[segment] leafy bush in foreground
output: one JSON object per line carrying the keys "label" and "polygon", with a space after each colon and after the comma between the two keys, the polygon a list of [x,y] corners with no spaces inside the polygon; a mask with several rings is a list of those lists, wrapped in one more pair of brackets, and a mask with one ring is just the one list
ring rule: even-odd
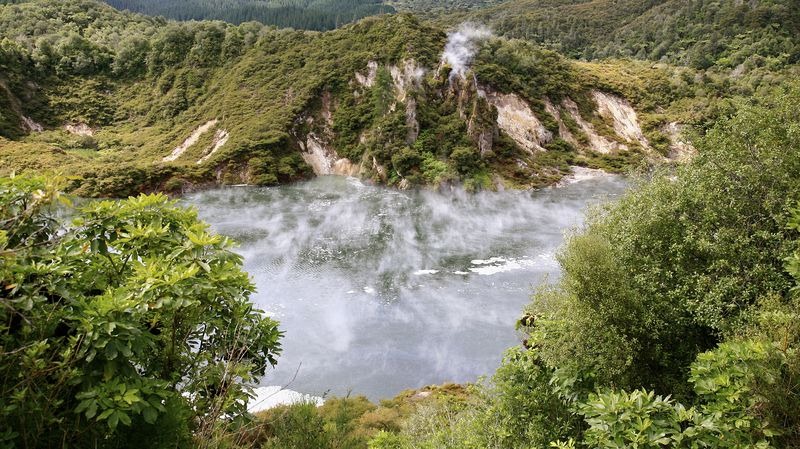
{"label": "leafy bush in foreground", "polygon": [[[146,195],[122,201],[94,202],[75,208],[59,194],[54,184],[44,179],[0,178],[0,353],[0,445],[23,447],[134,447],[145,442],[151,447],[191,447],[193,436],[210,435],[221,419],[241,416],[245,411],[247,392],[244,385],[273,365],[280,350],[278,324],[262,315],[248,300],[254,288],[241,266],[241,257],[230,251],[231,241],[209,232],[193,210],[178,208],[163,195]],[[65,207],[54,206],[59,199]],[[72,216],[71,225],[63,217]]]}

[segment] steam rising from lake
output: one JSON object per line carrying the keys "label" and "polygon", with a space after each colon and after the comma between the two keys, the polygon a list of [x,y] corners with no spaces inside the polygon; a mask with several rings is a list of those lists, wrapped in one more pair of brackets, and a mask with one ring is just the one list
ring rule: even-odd
{"label": "steam rising from lake", "polygon": [[357,180],[338,177],[321,177],[309,182],[274,188],[231,188],[208,191],[189,196],[185,201],[198,207],[200,214],[216,231],[238,239],[246,270],[253,276],[259,292],[252,298],[260,307],[279,320],[286,334],[278,368],[261,381],[265,385],[283,385],[291,382],[290,389],[309,394],[365,394],[373,399],[392,396],[404,389],[448,381],[467,382],[494,371],[505,348],[519,343],[513,327],[535,284],[558,271],[554,256],[566,230],[581,223],[586,205],[624,190],[624,182],[616,178],[601,178],[537,192],[467,193],[405,192],[360,184]]}

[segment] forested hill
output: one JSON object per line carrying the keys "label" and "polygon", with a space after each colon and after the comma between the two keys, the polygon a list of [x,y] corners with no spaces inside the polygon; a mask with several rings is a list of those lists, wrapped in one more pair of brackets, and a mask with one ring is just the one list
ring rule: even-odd
{"label": "forested hill", "polygon": [[220,20],[236,24],[251,21],[257,21],[265,24],[299,29],[328,30],[364,17],[384,13],[394,12],[394,8],[384,4],[379,0],[190,0],[186,1],[170,0],[105,0],[116,8],[179,20],[203,20],[207,19]]}
{"label": "forested hill", "polygon": [[632,61],[576,62],[528,41],[494,38],[488,30],[468,26],[449,31],[406,13],[371,17],[329,32],[278,29],[253,22],[234,25],[220,21],[177,22],[118,10],[92,0],[34,1],[0,6],[0,146],[0,173],[57,170],[73,177],[72,189],[86,196],[124,196],[141,191],[178,191],[210,184],[278,184],[321,174],[345,174],[399,187],[460,183],[470,188],[526,188],[553,185],[576,165],[619,172],[638,166],[673,162],[691,152],[682,130],[695,125],[702,131],[717,118],[734,110],[730,98],[768,92],[797,71],[790,66],[777,71],[756,65],[742,70],[738,75]]}
{"label": "forested hill", "polygon": [[[522,42],[486,41],[474,59],[477,84],[472,76],[448,76],[451,66],[439,64],[446,40],[446,31],[425,25],[411,15],[389,15],[367,19],[331,32],[278,30],[251,22],[236,26],[222,22],[174,22],[115,10],[106,4],[85,0],[54,2],[36,0],[15,5],[0,6],[0,27],[6,36],[0,49],[0,136],[4,136],[1,171],[56,170],[75,176],[75,186],[83,196],[122,196],[145,190],[178,190],[199,184],[222,183],[274,184],[332,172],[355,175],[392,185],[405,186],[459,182],[481,189],[504,182],[512,186],[538,186],[556,183],[575,163],[619,171],[648,157],[669,153],[669,141],[659,130],[665,119],[651,121],[632,138],[619,135],[611,120],[600,117],[593,90],[601,87],[615,104],[627,104],[620,96],[634,96],[637,90],[595,78],[601,67],[578,67],[558,55]],[[499,107],[507,118],[523,113],[531,121],[500,129]],[[641,114],[658,104],[641,102]],[[590,148],[595,140],[603,148]]]}
{"label": "forested hill", "polygon": [[[713,0],[512,0],[468,13],[444,15],[439,19],[446,24],[469,20],[489,24],[494,31],[505,36],[530,40],[573,57],[591,59],[610,57],[632,57],[704,68],[714,65],[733,68],[740,64],[777,66],[794,63],[800,60],[800,4],[797,0],[759,0],[755,1]],[[411,5],[420,1],[406,0]]]}

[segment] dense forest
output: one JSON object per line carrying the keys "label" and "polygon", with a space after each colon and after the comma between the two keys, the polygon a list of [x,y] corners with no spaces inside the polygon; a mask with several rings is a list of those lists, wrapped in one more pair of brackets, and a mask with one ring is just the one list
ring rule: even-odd
{"label": "dense forest", "polygon": [[577,1],[513,0],[460,15],[442,15],[440,20],[448,24],[467,19],[488,24],[497,32],[505,36],[530,40],[573,57],[588,59],[625,57],[674,63],[704,69],[715,65],[727,68],[734,68],[741,65],[767,65],[777,67],[798,62],[800,54],[796,37],[800,31],[800,4],[793,0],[765,0],[753,2],[698,0],[611,0]]}
{"label": "dense forest", "polygon": [[433,1],[429,0],[393,0],[383,2],[391,5],[399,11],[410,12],[426,16],[432,14],[436,15],[443,14],[451,14],[457,11],[462,11],[473,10],[483,8],[500,3],[503,0],[437,0]]}
{"label": "dense forest", "polygon": [[[395,6],[425,13],[372,16],[327,32],[281,29],[222,2],[199,1],[169,13],[172,2],[149,3],[148,14],[210,20],[181,22],[121,10],[93,0],[33,1],[0,3],[0,447],[164,447],[341,449],[794,448],[800,446],[800,98],[800,8],[796,1],[511,0],[501,4],[462,3],[399,2]],[[300,402],[253,415],[247,412],[248,389],[280,359],[282,331],[249,301],[254,288],[232,243],[164,194],[226,184],[276,185],[313,177],[319,153],[334,154],[346,173],[393,187],[533,188],[554,185],[575,165],[630,174],[633,187],[619,201],[595,208],[582,228],[572,231],[557,258],[563,275],[536,290],[517,324],[521,344],[508,349],[496,374],[473,385],[444,385],[406,392],[375,405],[362,397],[328,398],[323,406]],[[263,16],[298,7],[274,25],[328,30],[385,6],[313,2],[292,5],[252,1],[246,5],[268,3]],[[521,130],[500,124],[508,107],[541,126]],[[639,128],[632,139],[602,110],[612,105]],[[475,25],[447,28],[466,19],[488,23],[496,35]],[[115,2],[134,11],[146,2]],[[680,145],[691,147],[682,159],[673,154]]]}
{"label": "dense forest", "polygon": [[268,25],[301,29],[320,30],[329,30],[371,15],[394,12],[394,8],[378,1],[348,0],[196,0],[188,2],[182,1],[142,0],[109,0],[106,2],[116,8],[179,20],[221,20],[236,24],[251,21],[255,21]]}

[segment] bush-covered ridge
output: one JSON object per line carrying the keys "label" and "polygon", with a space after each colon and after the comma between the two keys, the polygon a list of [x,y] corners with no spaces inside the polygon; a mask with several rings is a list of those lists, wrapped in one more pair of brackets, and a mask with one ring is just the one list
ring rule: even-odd
{"label": "bush-covered ridge", "polygon": [[[221,22],[172,22],[118,11],[90,0],[36,1],[0,7],[0,27],[8,31],[0,43],[0,103],[0,135],[5,136],[3,158],[5,173],[57,169],[75,177],[71,188],[86,196],[123,196],[141,191],[176,191],[206,184],[245,183],[266,185],[303,179],[323,165],[330,171],[340,157],[349,159],[336,168],[384,183],[403,185],[461,182],[476,189],[495,186],[534,187],[553,184],[575,164],[620,172],[673,154],[682,124],[704,126],[732,109],[727,98],[772,89],[793,71],[777,73],[758,68],[734,80],[723,74],[624,61],[578,64],[523,40],[490,39],[479,46],[468,81],[450,82],[440,56],[447,36],[443,30],[423,24],[409,14],[371,18],[329,33],[282,30],[251,23],[235,26]],[[610,115],[603,115],[597,99],[609,99],[608,94],[628,101],[638,115],[639,130],[621,133]],[[533,116],[541,125],[507,123],[519,111]],[[374,82],[362,83],[358,77],[375,77]],[[174,148],[187,147],[168,158]]]}
{"label": "bush-covered ridge", "polygon": [[[308,151],[307,135],[313,131],[365,170],[363,175],[396,184],[409,172],[411,184],[463,179],[482,187],[490,184],[490,174],[467,127],[476,98],[474,85],[462,94],[448,89],[446,69],[438,78],[431,77],[444,44],[445,34],[406,15],[366,20],[338,31],[324,34],[266,28],[252,23],[234,26],[218,22],[176,23],[115,12],[106,6],[87,1],[53,3],[36,1],[2,8],[0,21],[12,39],[3,40],[3,65],[9,69],[5,99],[19,105],[5,121],[10,125],[1,131],[7,138],[23,140],[6,144],[12,150],[3,155],[8,170],[60,168],[78,176],[81,195],[125,195],[137,190],[178,189],[185,185],[214,182],[273,184],[309,176],[310,171],[299,153]],[[173,162],[162,160],[195,130],[212,121],[207,133],[200,133],[195,147]],[[322,99],[329,95],[333,121],[326,131],[303,121],[321,113]],[[388,73],[409,62],[428,72],[400,87],[397,74]],[[368,86],[354,85],[356,73],[365,71],[371,62],[380,65],[378,83]],[[67,123],[90,129],[77,137],[57,130]],[[522,174],[535,173],[540,165],[566,167],[562,157],[555,155],[556,161],[532,162],[535,168]],[[416,119],[403,117],[412,100],[419,108]],[[573,70],[560,61],[554,69],[570,77]],[[536,49],[522,49],[527,52],[510,58],[537,57]],[[50,130],[30,133],[32,121]],[[407,127],[419,127],[418,135],[409,137]],[[48,16],[47,26],[32,26]],[[224,134],[225,144],[213,151]],[[507,144],[512,160],[516,150]]]}
{"label": "bush-covered ridge", "polygon": [[464,20],[472,20],[487,23],[504,36],[531,40],[575,58],[594,59],[613,57],[627,57],[672,63],[702,69],[714,66],[732,69],[740,65],[780,67],[800,61],[800,10],[795,0],[765,0],[749,2],[702,0],[575,0],[561,1],[539,0],[513,0],[464,14],[444,14],[438,20],[448,23]]}

